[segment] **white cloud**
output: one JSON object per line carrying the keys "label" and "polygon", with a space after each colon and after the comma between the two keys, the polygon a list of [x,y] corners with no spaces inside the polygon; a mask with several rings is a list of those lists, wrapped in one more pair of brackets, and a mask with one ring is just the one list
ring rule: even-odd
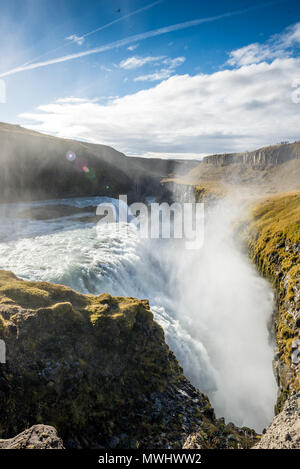
{"label": "white cloud", "polygon": [[294,25],[289,27],[281,34],[274,35],[266,43],[254,43],[235,50],[230,53],[230,57],[227,64],[234,66],[240,66],[260,63],[260,62],[265,60],[268,61],[278,58],[290,57],[293,52],[293,47],[300,45],[300,22]]}
{"label": "white cloud", "polygon": [[175,68],[184,63],[186,59],[185,57],[179,57],[172,59],[168,58],[163,61],[164,64],[167,65],[171,68]]}
{"label": "white cloud", "polygon": [[61,98],[56,101],[57,103],[68,104],[76,104],[86,102],[86,100],[85,99],[71,96],[66,98]]}
{"label": "white cloud", "polygon": [[127,96],[116,98],[104,104],[87,100],[83,102],[61,101],[39,107],[36,111],[20,115],[21,123],[27,123],[27,127],[69,138],[82,138],[90,141],[111,145],[128,154],[142,155],[157,154],[163,155],[178,154],[206,154],[228,151],[244,151],[285,140],[299,140],[299,105],[292,103],[292,83],[300,77],[300,58],[281,58],[268,63],[245,65],[237,69],[230,69],[211,74],[173,76],[153,87]]}
{"label": "white cloud", "polygon": [[138,68],[142,67],[143,66],[148,63],[161,61],[164,57],[150,57],[152,56],[144,57],[139,57],[133,56],[120,62],[120,67],[127,70]]}
{"label": "white cloud", "polygon": [[128,48],[128,50],[132,52],[138,48],[139,46],[139,44],[132,44],[134,45],[130,45]]}
{"label": "white cloud", "polygon": [[162,60],[161,63],[165,66],[159,70],[158,70],[153,73],[135,77],[134,81],[138,82],[139,81],[160,81],[169,78],[175,71],[178,66],[182,65],[185,61],[185,57],[180,57],[173,59],[167,58]]}
{"label": "white cloud", "polygon": [[300,45],[300,22],[297,23],[287,28],[286,29],[283,34],[275,36],[274,38],[276,43],[276,39],[280,44],[280,42],[286,47],[290,47],[294,45]]}
{"label": "white cloud", "polygon": [[80,46],[84,43],[85,39],[83,36],[78,36],[75,34],[72,35],[67,37],[66,40],[68,40],[72,42],[74,42]]}
{"label": "white cloud", "polygon": [[138,76],[134,78],[134,81],[139,82],[148,81],[152,82],[156,81],[160,81],[166,79],[170,77],[173,71],[174,70],[166,69],[162,69],[160,70],[149,74]]}
{"label": "white cloud", "polygon": [[[157,152],[147,152],[142,155],[145,158],[150,158],[171,159],[192,159],[201,160],[207,154],[203,153],[204,154],[193,152],[195,153],[185,153],[173,152],[168,153],[164,152],[165,153]],[[141,155],[139,154],[132,154],[129,156],[136,157],[140,157]]]}
{"label": "white cloud", "polygon": [[103,65],[101,65],[100,68],[100,70],[105,72],[109,72],[109,73],[113,71],[112,69]]}

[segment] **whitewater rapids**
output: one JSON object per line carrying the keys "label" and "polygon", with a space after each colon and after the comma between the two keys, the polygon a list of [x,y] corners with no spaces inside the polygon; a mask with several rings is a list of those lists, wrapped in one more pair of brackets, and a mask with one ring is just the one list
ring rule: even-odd
{"label": "whitewater rapids", "polygon": [[17,215],[27,208],[62,204],[82,208],[96,206],[105,199],[99,197],[86,199],[71,199],[4,206],[0,211],[0,269],[10,270],[23,279],[47,281],[66,285],[83,293],[100,294],[106,292],[120,296],[130,296],[149,299],[155,318],[164,328],[167,342],[179,360],[187,377],[202,391],[208,394],[218,417],[222,416],[240,426],[247,426],[260,431],[272,421],[277,389],[272,371],[273,347],[267,327],[271,317],[273,304],[272,292],[266,281],[259,276],[244,254],[240,252],[233,238],[231,224],[239,212],[238,208],[226,202],[206,213],[205,241],[203,248],[195,251],[185,250],[181,240],[141,240],[134,225],[123,225],[117,232],[113,224],[97,226],[91,221],[81,222],[79,214],[46,220],[22,219]]}

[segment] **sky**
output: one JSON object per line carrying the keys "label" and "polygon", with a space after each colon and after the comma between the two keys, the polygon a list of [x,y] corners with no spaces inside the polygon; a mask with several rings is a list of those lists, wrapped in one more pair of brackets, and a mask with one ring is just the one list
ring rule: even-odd
{"label": "sky", "polygon": [[209,2],[198,0],[50,0],[0,0],[0,121],[15,124],[60,137],[76,139],[109,145],[130,156],[188,158],[200,158],[205,155],[217,153],[247,151],[279,142],[300,140],[300,0],[213,0]]}

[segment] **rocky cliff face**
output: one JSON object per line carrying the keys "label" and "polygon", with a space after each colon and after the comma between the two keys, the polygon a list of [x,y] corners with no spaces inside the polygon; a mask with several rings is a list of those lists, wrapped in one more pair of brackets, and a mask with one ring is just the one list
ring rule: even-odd
{"label": "rocky cliff face", "polygon": [[252,168],[263,169],[268,166],[275,166],[294,159],[300,158],[300,142],[296,142],[292,144],[283,144],[262,148],[256,151],[232,154],[221,154],[208,156],[203,159],[203,164],[219,166],[225,166],[233,164],[240,164],[252,167]]}
{"label": "rocky cliff face", "polygon": [[44,424],[55,427],[67,448],[138,448],[181,448],[188,435],[196,432],[200,434],[204,448],[250,447],[258,440],[255,432],[246,428],[238,429],[233,424],[225,425],[224,421],[216,419],[207,397],[196,389],[186,380],[176,359],[165,343],[163,330],[153,319],[148,302],[129,298],[117,298],[106,294],[98,296],[82,295],[66,287],[40,282],[26,282],[16,278],[12,273],[1,271],[0,276],[0,338],[5,341],[7,349],[7,363],[0,366],[0,437],[11,438],[31,425]]}
{"label": "rocky cliff face", "polygon": [[259,195],[280,193],[293,190],[300,190],[300,142],[292,144],[284,144],[260,149],[256,151],[237,154],[232,154],[214,155],[204,158],[202,162],[183,177],[177,178],[176,182],[193,185],[198,193],[205,196],[210,195],[217,198],[227,194],[231,195],[235,191],[237,196],[247,198]]}

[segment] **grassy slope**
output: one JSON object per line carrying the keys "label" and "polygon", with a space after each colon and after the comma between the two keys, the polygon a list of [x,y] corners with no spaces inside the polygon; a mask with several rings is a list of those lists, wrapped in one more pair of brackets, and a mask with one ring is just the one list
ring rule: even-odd
{"label": "grassy slope", "polygon": [[250,256],[262,274],[271,281],[275,290],[278,308],[275,317],[276,342],[278,349],[277,360],[278,364],[277,369],[279,376],[281,388],[277,410],[280,410],[287,395],[294,390],[300,390],[299,365],[295,366],[291,361],[292,346],[300,331],[299,313],[300,309],[300,191],[276,196],[261,200],[252,210],[248,233],[248,243]]}

